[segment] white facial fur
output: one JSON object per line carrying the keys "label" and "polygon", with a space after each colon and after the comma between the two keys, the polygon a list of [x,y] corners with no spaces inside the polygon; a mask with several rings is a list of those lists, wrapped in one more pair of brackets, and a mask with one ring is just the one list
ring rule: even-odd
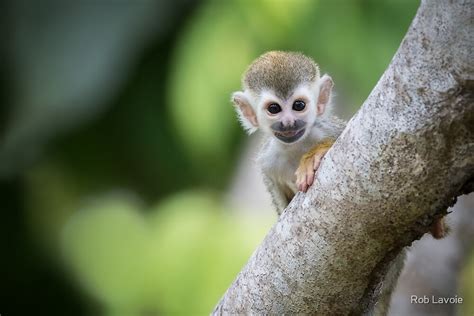
{"label": "white facial fur", "polygon": [[[316,106],[317,94],[314,84],[305,84],[296,88],[287,100],[279,99],[274,92],[270,90],[263,91],[258,97],[254,99],[254,106],[259,124],[260,129],[269,135],[273,135],[274,131],[271,129],[271,125],[277,122],[281,122],[286,126],[293,125],[296,120],[302,120],[306,122],[305,134],[295,142],[295,143],[305,138],[310,129],[316,119]],[[270,104],[278,104],[281,108],[281,112],[272,115],[267,109]],[[297,111],[293,109],[293,104],[296,100],[305,102],[305,108],[301,111]]]}
{"label": "white facial fur", "polygon": [[[286,126],[291,126],[294,122],[298,120],[306,122],[304,134],[297,140],[289,144],[296,143],[304,139],[309,133],[315,121],[321,116],[325,115],[325,109],[330,100],[330,91],[332,87],[332,81],[329,76],[325,75],[315,82],[302,84],[296,88],[287,100],[281,100],[272,90],[265,90],[258,94],[248,90],[236,92],[232,95],[232,100],[236,106],[238,114],[243,127],[250,134],[254,132],[259,128],[268,135],[271,135],[278,139],[274,133],[275,131],[271,128],[272,124],[281,122]],[[298,100],[305,102],[305,108],[301,111],[297,111],[293,109],[293,103]],[[282,108],[280,112],[273,114],[268,111],[268,106],[273,103],[277,104]],[[323,91],[323,87],[329,88],[328,93],[323,104],[321,105],[320,92]],[[321,93],[322,98],[325,93]]]}

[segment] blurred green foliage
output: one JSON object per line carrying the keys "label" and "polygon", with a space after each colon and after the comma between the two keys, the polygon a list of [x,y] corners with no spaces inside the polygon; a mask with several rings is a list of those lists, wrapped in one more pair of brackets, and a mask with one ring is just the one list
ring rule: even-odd
{"label": "blurred green foliage", "polygon": [[123,195],[111,196],[95,203],[73,216],[65,228],[63,248],[67,259],[71,264],[74,273],[86,289],[105,306],[108,315],[152,315],[163,314],[167,315],[208,314],[247,259],[250,252],[254,249],[269,227],[254,219],[219,212],[221,207],[214,196],[204,193],[181,193],[162,202],[145,215],[140,212],[140,208],[129,199],[125,199]]}
{"label": "blurred green foliage", "polygon": [[458,297],[463,297],[463,302],[459,308],[459,314],[469,316],[474,314],[474,288],[473,284],[474,278],[474,253],[472,253],[468,261],[467,259],[459,279],[460,281],[460,289]]}

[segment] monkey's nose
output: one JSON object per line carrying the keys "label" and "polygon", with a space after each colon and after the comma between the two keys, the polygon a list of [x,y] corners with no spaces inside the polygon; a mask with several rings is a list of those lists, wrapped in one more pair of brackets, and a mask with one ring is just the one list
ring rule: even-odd
{"label": "monkey's nose", "polygon": [[280,122],[280,126],[279,127],[281,131],[286,131],[295,129],[296,125],[294,120],[290,120],[292,121],[284,121]]}

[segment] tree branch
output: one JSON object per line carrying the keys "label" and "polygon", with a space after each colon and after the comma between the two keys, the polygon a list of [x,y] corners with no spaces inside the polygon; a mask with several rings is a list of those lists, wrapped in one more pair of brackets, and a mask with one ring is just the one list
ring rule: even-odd
{"label": "tree branch", "polygon": [[370,297],[389,263],[401,249],[426,232],[435,215],[444,213],[458,195],[466,192],[466,185],[474,179],[474,151],[473,42],[472,1],[423,1],[400,47],[388,68],[360,110],[351,121],[322,163],[315,183],[307,194],[298,193],[215,308],[214,314],[290,314],[345,315],[360,312],[364,302],[371,302]]}

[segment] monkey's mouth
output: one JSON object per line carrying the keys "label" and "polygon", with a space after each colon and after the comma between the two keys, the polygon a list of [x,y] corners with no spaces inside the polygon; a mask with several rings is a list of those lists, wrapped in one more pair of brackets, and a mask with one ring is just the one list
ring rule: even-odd
{"label": "monkey's mouth", "polygon": [[276,132],[275,130],[274,134],[278,139],[286,143],[292,143],[296,141],[302,137],[305,131],[305,128],[302,129],[298,130],[291,130],[283,132]]}

